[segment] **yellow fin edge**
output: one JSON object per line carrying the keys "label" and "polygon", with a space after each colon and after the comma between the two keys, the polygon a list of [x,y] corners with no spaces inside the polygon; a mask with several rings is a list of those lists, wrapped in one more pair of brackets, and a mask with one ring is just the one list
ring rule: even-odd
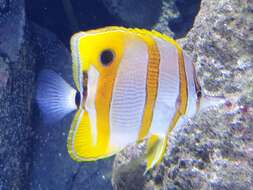
{"label": "yellow fin edge", "polygon": [[114,150],[109,147],[108,148],[106,152],[101,154],[100,148],[97,146],[92,144],[91,124],[89,120],[88,113],[84,110],[79,109],[81,110],[78,110],[72,122],[71,128],[69,132],[68,137],[67,148],[71,158],[76,161],[79,162],[90,162],[95,161],[101,159],[107,158],[115,154],[121,150]]}
{"label": "yellow fin edge", "polygon": [[157,135],[152,135],[148,140],[147,146],[146,159],[147,163],[145,173],[161,162],[164,156],[166,150],[167,144],[167,138],[165,135],[164,137]]}
{"label": "yellow fin edge", "polygon": [[170,37],[165,34],[163,34],[155,30],[150,30],[138,28],[127,28],[119,26],[108,26],[110,27],[106,27],[101,29],[102,31],[119,30],[128,31],[138,33],[143,35],[144,34],[154,36],[162,39],[168,42],[173,44],[174,45],[179,49],[182,50],[181,46],[180,45],[177,41]]}

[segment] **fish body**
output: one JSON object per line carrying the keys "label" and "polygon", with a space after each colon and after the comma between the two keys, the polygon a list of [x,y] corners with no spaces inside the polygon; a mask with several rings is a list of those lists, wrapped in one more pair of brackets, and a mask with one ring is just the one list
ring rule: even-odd
{"label": "fish body", "polygon": [[[173,129],[182,126],[187,120],[195,115],[197,111],[201,109],[201,102],[206,102],[201,93],[201,89],[197,81],[191,57],[184,52],[178,43],[169,37],[154,31],[149,31],[141,29],[129,29],[121,27],[108,27],[84,32],[79,32],[71,37],[71,49],[73,61],[73,75],[77,91],[65,89],[62,94],[64,98],[57,103],[56,97],[50,105],[53,94],[42,94],[38,91],[37,99],[42,111],[55,115],[52,110],[66,110],[57,116],[61,118],[69,111],[77,110],[71,126],[68,138],[68,150],[71,157],[77,161],[92,161],[108,157],[115,154],[128,145],[148,138],[146,157],[148,170],[160,162],[166,149],[168,139]],[[45,99],[50,104],[45,107]],[[40,86],[47,87],[43,82]],[[59,79],[59,84],[65,83]],[[64,101],[71,102],[66,105]],[[73,99],[73,93],[77,94]],[[60,94],[62,86],[58,91]],[[53,108],[58,105],[57,109]]]}

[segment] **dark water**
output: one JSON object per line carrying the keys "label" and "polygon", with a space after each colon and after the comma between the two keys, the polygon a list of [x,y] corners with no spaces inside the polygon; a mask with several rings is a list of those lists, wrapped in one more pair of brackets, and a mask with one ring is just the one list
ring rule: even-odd
{"label": "dark water", "polygon": [[180,17],[170,21],[168,24],[169,28],[175,33],[175,38],[180,38],[184,37],[189,30],[190,30],[193,25],[195,17],[197,14],[200,8],[200,6],[201,0],[177,0],[176,2],[176,6],[179,11],[181,15]]}
{"label": "dark water", "polygon": [[[117,0],[84,0],[80,1],[70,0],[36,0],[38,1],[27,0],[27,6],[28,16],[31,20],[39,25],[48,29],[57,35],[59,39],[61,39],[66,46],[69,46],[69,40],[72,34],[81,30],[93,29],[112,25],[116,25],[132,27],[138,27],[150,29],[154,25],[161,13],[162,4],[162,0],[140,0],[134,3],[135,0],[131,0],[129,1],[123,0],[121,4],[119,3],[122,7],[113,9],[112,2],[121,2]],[[175,38],[180,38],[185,36],[192,26],[200,7],[201,0],[171,0],[175,1],[175,5],[181,16],[168,21],[168,26],[175,34]],[[129,15],[127,19],[121,17],[126,17]],[[121,12],[117,14],[114,12]],[[108,6],[105,6],[106,2]],[[143,8],[141,8],[143,4]]]}
{"label": "dark water", "polygon": [[123,25],[123,23],[117,18],[108,12],[101,0],[85,0],[81,1],[61,0],[38,0],[34,1],[28,0],[27,3],[27,8],[30,19],[34,22],[41,26],[46,28],[56,34],[57,34],[58,38],[63,41],[65,45],[69,46],[69,40],[72,34],[81,30],[93,29],[110,25]]}

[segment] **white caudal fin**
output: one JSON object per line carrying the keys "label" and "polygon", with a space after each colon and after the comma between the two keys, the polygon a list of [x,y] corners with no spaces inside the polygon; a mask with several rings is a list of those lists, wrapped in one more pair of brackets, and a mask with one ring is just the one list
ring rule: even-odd
{"label": "white caudal fin", "polygon": [[221,96],[211,96],[203,95],[200,99],[200,104],[199,109],[200,107],[200,111],[206,111],[204,110],[215,108],[220,106],[226,102],[225,97]]}
{"label": "white caudal fin", "polygon": [[36,99],[40,109],[42,111],[44,120],[47,123],[53,123],[60,120],[61,119],[66,115],[71,112],[77,109],[77,106],[75,102],[76,95],[77,91],[64,81],[64,79],[62,78],[52,70],[43,70],[39,75],[37,83],[37,90]]}

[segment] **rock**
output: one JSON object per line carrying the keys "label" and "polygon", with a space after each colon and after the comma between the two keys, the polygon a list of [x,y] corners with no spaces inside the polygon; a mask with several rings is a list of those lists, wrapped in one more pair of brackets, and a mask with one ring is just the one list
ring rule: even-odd
{"label": "rock", "polygon": [[153,30],[154,29],[169,36],[174,37],[175,35],[172,28],[168,27],[170,22],[179,18],[180,17],[180,13],[177,8],[175,2],[177,1],[173,0],[175,1],[168,0],[164,0],[162,3],[162,8],[161,13],[159,17],[158,22],[153,26]]}
{"label": "rock", "polygon": [[136,27],[143,28],[154,29],[173,37],[178,38],[184,36],[189,30],[192,26],[195,17],[199,10],[200,0],[160,0],[156,1],[148,0],[122,0],[103,0],[104,3],[109,12],[114,15],[122,21],[120,24],[129,27]]}
{"label": "rock", "polygon": [[7,54],[11,62],[12,61],[17,61],[20,49],[21,49],[22,44],[24,41],[24,35],[25,17],[24,0],[13,1],[3,0],[0,3],[0,49],[2,54]]}
{"label": "rock", "polygon": [[128,189],[138,190],[139,189],[143,189],[147,179],[146,179],[144,175],[139,174],[143,174],[145,170],[145,166],[143,162],[143,154],[145,147],[145,143],[141,143],[137,145],[137,146],[133,145],[126,148],[119,154],[118,153],[117,158],[114,162],[114,166],[113,167],[114,169],[112,179],[112,183],[115,190]]}
{"label": "rock", "polygon": [[122,20],[125,25],[132,27],[144,27],[149,28],[156,23],[160,15],[162,6],[162,0],[156,0],[155,2],[152,0],[137,0],[139,1],[133,0],[103,0],[109,12],[110,12],[118,17]]}
{"label": "rock", "polygon": [[27,32],[26,23],[24,12],[25,8],[23,0],[11,1],[0,1],[0,189],[6,190],[11,189],[27,189],[29,183],[28,179],[29,175],[30,163],[31,156],[30,153],[32,128],[31,127],[31,119],[30,119],[32,112],[31,110],[33,89],[34,85],[34,64],[33,55],[30,48],[29,37],[29,32]]}
{"label": "rock", "polygon": [[[227,100],[225,105],[207,110],[200,113],[193,118],[179,131],[173,134],[169,141],[169,147],[162,163],[155,169],[145,175],[145,183],[141,189],[250,189],[253,185],[253,133],[253,88],[252,84],[253,80],[253,59],[252,55],[253,51],[252,44],[251,28],[253,21],[252,14],[253,6],[252,1],[248,0],[244,1],[238,0],[224,0],[220,1],[212,0],[202,0],[200,11],[191,30],[184,39],[179,40],[183,47],[188,53],[193,55],[198,78],[205,94],[210,95],[223,95]],[[117,170],[125,163],[124,160],[129,160],[128,155],[124,152],[117,156],[115,162],[123,164],[118,165],[114,165],[114,172],[121,173]],[[130,175],[144,175],[137,169],[135,174],[132,170]],[[123,189],[129,189],[127,182],[124,185],[120,184]],[[133,147],[132,152],[138,151],[138,147]],[[114,186],[118,185],[113,178]]]}

